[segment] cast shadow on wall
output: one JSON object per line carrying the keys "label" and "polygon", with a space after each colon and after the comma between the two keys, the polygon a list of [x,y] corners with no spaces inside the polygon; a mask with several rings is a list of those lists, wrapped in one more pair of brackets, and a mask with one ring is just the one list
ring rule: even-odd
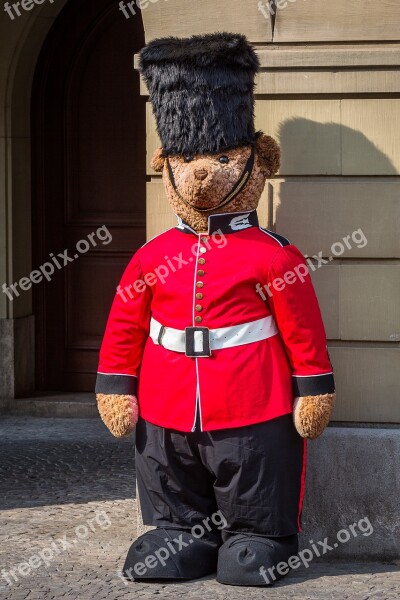
{"label": "cast shadow on wall", "polygon": [[[314,194],[312,207],[310,214],[311,238],[319,222],[327,229],[317,237],[326,239],[326,247],[340,239],[337,235],[346,220],[342,218],[335,223],[326,218],[320,219],[318,213],[318,195],[323,189],[324,181],[337,186],[339,196],[340,192],[341,177],[345,182],[360,181],[385,185],[384,176],[389,180],[400,173],[388,156],[383,152],[360,131],[335,123],[321,123],[307,119],[296,118],[283,122],[277,136],[282,152],[282,164],[278,177],[302,186],[306,182],[319,182],[318,193]],[[317,442],[310,442],[306,491],[303,515],[303,527],[302,546],[308,547],[311,533],[314,539],[322,539],[331,532],[347,526],[355,516],[354,512],[364,505],[367,492],[368,502],[365,511],[373,523],[380,523],[383,499],[375,471],[376,464],[366,464],[361,472],[357,467],[357,460],[351,460],[351,455],[341,456],[341,468],[335,474],[335,454],[331,454],[334,446],[332,439],[323,440],[328,431]],[[296,214],[296,185],[279,184],[279,204],[276,210],[277,231],[286,236],[285,230],[279,228],[280,218],[284,221],[288,214]],[[353,225],[361,226],[367,220],[361,212],[359,202],[353,212],[349,211],[354,222],[348,224],[348,229],[342,231],[343,237],[350,232]],[[369,539],[360,537],[350,542],[359,556]],[[302,252],[308,252],[307,244],[300,244],[305,232],[300,231],[297,239],[291,241],[298,243]],[[350,553],[346,546],[346,554],[342,548],[342,558],[350,559]],[[332,306],[338,299],[325,296],[325,301],[331,300]],[[300,195],[304,201],[310,186]],[[328,213],[334,220],[334,208]],[[349,201],[360,199],[349,195]],[[338,390],[338,403],[343,401]],[[295,218],[291,223],[295,232]],[[321,202],[321,211],[327,205]],[[303,220],[299,228],[306,227]],[[318,570],[311,577],[318,577]],[[379,196],[375,199],[379,207]],[[366,492],[365,481],[369,483]],[[328,199],[332,199],[331,191]],[[354,186],[355,194],[358,188]]]}
{"label": "cast shadow on wall", "polygon": [[339,123],[321,123],[308,119],[294,118],[284,122],[280,127],[277,135],[282,151],[282,163],[280,171],[280,175],[303,175],[307,176],[316,175],[345,176],[350,175],[369,176],[373,175],[377,176],[396,175],[400,174],[389,158],[380,150],[360,131],[344,126]]}

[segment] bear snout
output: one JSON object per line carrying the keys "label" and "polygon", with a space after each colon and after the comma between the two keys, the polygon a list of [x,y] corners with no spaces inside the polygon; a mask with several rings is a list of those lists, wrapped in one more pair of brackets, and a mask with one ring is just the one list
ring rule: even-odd
{"label": "bear snout", "polygon": [[207,176],[208,175],[208,171],[204,169],[197,169],[199,170],[195,170],[194,173],[195,178],[201,181],[203,181]]}

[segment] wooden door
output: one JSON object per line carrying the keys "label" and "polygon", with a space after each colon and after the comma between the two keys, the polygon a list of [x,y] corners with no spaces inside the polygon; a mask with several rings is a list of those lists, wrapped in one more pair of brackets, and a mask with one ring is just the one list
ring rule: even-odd
{"label": "wooden door", "polygon": [[37,388],[50,390],[93,391],[99,348],[111,302],[120,277],[131,256],[145,240],[145,103],[139,92],[139,77],[132,67],[133,55],[145,44],[140,12],[127,21],[113,0],[98,0],[94,3],[71,0],[60,14],[45,43],[37,67],[33,88],[32,114],[33,244],[34,269],[48,262],[54,266],[54,273],[49,275],[49,280],[34,285],[34,307],[36,327],[36,358]]}

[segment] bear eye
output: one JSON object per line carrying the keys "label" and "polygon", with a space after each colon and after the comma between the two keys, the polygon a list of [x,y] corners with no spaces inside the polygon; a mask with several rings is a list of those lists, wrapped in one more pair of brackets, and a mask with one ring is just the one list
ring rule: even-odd
{"label": "bear eye", "polygon": [[187,156],[184,156],[184,162],[186,162],[187,163],[192,161],[193,157],[189,155],[185,155]]}
{"label": "bear eye", "polygon": [[229,159],[228,156],[224,155],[223,155],[219,158],[219,162],[222,164],[225,164],[229,163]]}

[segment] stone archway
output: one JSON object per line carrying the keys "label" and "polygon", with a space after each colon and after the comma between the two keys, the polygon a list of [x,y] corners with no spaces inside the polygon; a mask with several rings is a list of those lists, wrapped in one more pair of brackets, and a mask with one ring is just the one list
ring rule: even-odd
{"label": "stone archway", "polygon": [[38,60],[32,91],[32,246],[34,270],[46,266],[48,278],[38,271],[39,285],[32,285],[35,322],[35,390],[66,392],[94,392],[99,350],[110,307],[120,278],[134,251],[145,242],[146,183],[145,98],[140,95],[139,76],[132,68],[132,56],[145,45],[141,14],[128,21],[121,14],[114,0],[97,0],[96,4],[69,0],[46,39]]}
{"label": "stone archway", "polygon": [[[18,280],[32,270],[31,247],[31,227],[30,108],[32,81],[38,56],[43,43],[54,21],[68,0],[58,0],[52,4],[35,6],[33,12],[26,12],[12,22],[4,11],[0,19],[0,32],[3,42],[2,59],[0,69],[0,142],[1,146],[0,159],[0,281],[10,283]],[[12,397],[32,391],[34,378],[34,338],[31,291],[27,291],[23,296],[10,300],[5,293],[0,293],[0,370],[2,374],[0,380],[0,397]]]}
{"label": "stone archway", "polygon": [[[0,292],[0,398],[14,398],[32,393],[35,389],[35,308],[33,304],[33,286],[28,286],[18,293],[10,292],[10,286],[27,278],[38,263],[32,252],[32,182],[32,173],[36,173],[36,161],[32,162],[32,133],[31,112],[34,77],[42,48],[47,48],[45,43],[56,19],[58,28],[69,27],[73,30],[86,19],[86,25],[89,37],[102,20],[106,11],[123,30],[125,39],[132,35],[132,23],[125,20],[112,0],[97,3],[88,11],[73,0],[58,0],[40,5],[35,4],[30,12],[21,11],[21,15],[11,20],[4,11],[0,16],[0,34],[4,42],[4,51],[0,65]],[[122,48],[125,66],[125,78],[131,67],[131,53],[126,44]],[[84,31],[76,45],[68,38],[66,44],[71,43],[71,57],[86,37]],[[143,175],[144,179],[144,130],[143,126]],[[144,182],[143,178],[143,201],[145,201]],[[140,12],[136,21],[141,23]]]}

